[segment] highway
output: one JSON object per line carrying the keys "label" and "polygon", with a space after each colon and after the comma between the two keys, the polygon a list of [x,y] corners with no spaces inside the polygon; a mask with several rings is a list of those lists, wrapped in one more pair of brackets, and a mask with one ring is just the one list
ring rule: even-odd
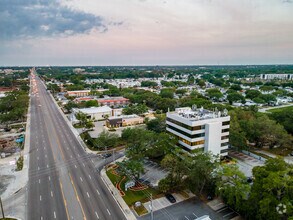
{"label": "highway", "polygon": [[121,210],[104,184],[92,161],[91,156],[85,152],[58,109],[39,77],[32,73],[31,106],[31,133],[29,159],[29,178],[27,196],[27,204],[26,219],[30,220],[73,219],[79,220],[82,219],[116,219],[123,220],[125,217]]}

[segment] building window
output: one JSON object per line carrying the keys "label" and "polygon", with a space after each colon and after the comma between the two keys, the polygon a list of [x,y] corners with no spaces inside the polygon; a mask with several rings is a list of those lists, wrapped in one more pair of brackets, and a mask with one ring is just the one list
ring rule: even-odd
{"label": "building window", "polygon": [[170,118],[167,118],[167,122],[168,121],[179,126],[187,129],[193,131],[205,129],[205,125],[197,126],[195,126],[193,127],[177,121]]}
{"label": "building window", "polygon": [[224,142],[226,143],[221,143],[221,147],[225,147],[228,146],[228,142]]}
{"label": "building window", "polygon": [[221,140],[225,140],[229,138],[229,136],[227,134],[226,136],[222,136],[221,139]]}
{"label": "building window", "polygon": [[195,146],[204,144],[204,140],[202,140],[194,142],[190,142],[187,140],[183,138],[179,137],[179,140],[186,144],[190,146]]}
{"label": "building window", "polygon": [[225,150],[221,150],[220,153],[226,153],[230,150],[228,149],[223,149]]}
{"label": "building window", "polygon": [[222,126],[229,125],[230,125],[230,121],[224,121],[226,122],[222,122]]}
{"label": "building window", "polygon": [[227,129],[222,129],[222,133],[229,132],[229,128],[225,128]]}
{"label": "building window", "polygon": [[192,134],[194,135],[185,132],[179,129],[167,124],[167,128],[169,128],[181,134],[190,138],[194,138],[203,137],[205,136],[205,133],[196,134]]}

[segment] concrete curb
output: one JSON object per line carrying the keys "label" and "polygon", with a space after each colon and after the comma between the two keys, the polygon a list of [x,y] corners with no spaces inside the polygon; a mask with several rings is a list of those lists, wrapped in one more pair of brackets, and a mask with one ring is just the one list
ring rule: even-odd
{"label": "concrete curb", "polygon": [[126,218],[126,219],[131,220],[135,220],[137,219],[133,213],[123,199],[119,194],[119,193],[115,186],[113,185],[111,181],[106,174],[106,170],[103,168],[100,173],[101,174],[101,178],[104,183],[105,184],[112,195],[114,199],[119,206],[121,210],[124,214]]}

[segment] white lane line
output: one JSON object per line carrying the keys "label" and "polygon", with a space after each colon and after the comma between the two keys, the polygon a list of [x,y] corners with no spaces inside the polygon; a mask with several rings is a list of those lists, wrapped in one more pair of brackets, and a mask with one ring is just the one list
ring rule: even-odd
{"label": "white lane line", "polygon": [[45,154],[46,159],[47,158],[47,154]]}
{"label": "white lane line", "polygon": [[37,150],[38,152],[38,147]]}
{"label": "white lane line", "polygon": [[87,193],[88,198],[90,198],[90,196],[88,192]]}
{"label": "white lane line", "polygon": [[107,209],[108,214],[111,215],[110,211]]}
{"label": "white lane line", "polygon": [[79,153],[78,156],[79,157],[80,157]]}
{"label": "white lane line", "polygon": [[56,214],[54,210],[54,217],[56,220]]}
{"label": "white lane line", "polygon": [[91,162],[94,163],[92,159],[91,158]]}
{"label": "white lane line", "polygon": [[89,178],[92,179],[90,175],[89,174]]}
{"label": "white lane line", "polygon": [[75,168],[77,168],[76,164],[75,166],[74,164]]}
{"label": "white lane line", "polygon": [[82,183],[83,181],[82,177],[81,176],[80,179]]}
{"label": "white lane line", "polygon": [[37,157],[37,160],[39,160],[39,157]]}
{"label": "white lane line", "polygon": [[69,150],[69,147],[67,147],[67,150]]}
{"label": "white lane line", "polygon": [[82,163],[84,167],[86,166],[84,165],[86,164]]}
{"label": "white lane line", "polygon": [[42,199],[41,194],[40,196],[40,202]]}
{"label": "white lane line", "polygon": [[40,185],[41,181],[39,178],[39,183]]}
{"label": "white lane line", "polygon": [[73,158],[72,154],[70,157]]}
{"label": "white lane line", "polygon": [[49,165],[47,163],[47,168],[49,168]]}
{"label": "white lane line", "polygon": [[53,197],[53,192],[51,190],[51,197]]}
{"label": "white lane line", "polygon": [[99,218],[98,213],[96,211],[95,213],[96,215],[99,220]]}
{"label": "white lane line", "polygon": [[38,169],[39,170],[40,170],[39,166]]}
{"label": "white lane line", "polygon": [[197,218],[198,218],[196,214],[194,212],[193,215]]}
{"label": "white lane line", "polygon": [[100,193],[97,188],[96,192],[97,190],[98,195],[100,195]]}
{"label": "white lane line", "polygon": [[48,176],[49,182],[51,180],[50,176]]}
{"label": "white lane line", "polygon": [[188,220],[190,219],[186,216],[184,217]]}

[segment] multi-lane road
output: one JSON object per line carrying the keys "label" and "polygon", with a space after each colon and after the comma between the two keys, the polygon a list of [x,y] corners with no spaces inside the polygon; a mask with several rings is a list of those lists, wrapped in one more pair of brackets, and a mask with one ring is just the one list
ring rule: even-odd
{"label": "multi-lane road", "polygon": [[125,218],[120,208],[115,201],[96,170],[89,155],[86,153],[61,114],[57,106],[46,89],[42,81],[32,71],[31,78],[31,110],[29,166],[29,178],[27,196],[27,207],[26,218],[30,220],[73,219],[79,220],[84,219],[116,219],[121,220]]}

